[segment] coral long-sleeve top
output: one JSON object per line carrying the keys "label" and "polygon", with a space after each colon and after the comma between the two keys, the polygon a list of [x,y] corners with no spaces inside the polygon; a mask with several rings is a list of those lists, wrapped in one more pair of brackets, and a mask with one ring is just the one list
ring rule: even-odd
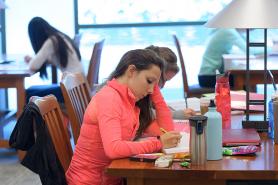
{"label": "coral long-sleeve top", "polygon": [[[106,167],[110,164],[113,159],[126,157],[142,153],[149,153],[161,150],[162,146],[161,142],[154,137],[147,140],[139,141],[133,141],[137,130],[139,126],[139,116],[140,110],[135,104],[135,97],[131,91],[124,85],[118,83],[117,80],[113,79],[93,97],[85,112],[83,122],[78,140],[70,166],[66,174],[67,181],[69,185],[75,185],[79,184],[86,185],[103,185],[118,184],[120,183],[120,179],[106,175],[104,171]],[[156,87],[152,97],[154,104],[156,107],[159,124],[155,119],[147,131],[154,135],[160,135],[159,126],[157,125],[161,125],[166,129],[173,130],[173,123],[171,118],[171,114],[161,95],[158,87]]]}

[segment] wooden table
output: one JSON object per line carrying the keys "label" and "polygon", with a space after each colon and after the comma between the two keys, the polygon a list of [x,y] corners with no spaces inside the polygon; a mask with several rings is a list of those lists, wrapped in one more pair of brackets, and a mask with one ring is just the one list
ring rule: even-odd
{"label": "wooden table", "polygon": [[[32,75],[32,72],[29,71],[26,64],[23,61],[23,57],[19,55],[13,55],[15,56],[11,56],[5,57],[7,56],[2,56],[2,60],[10,60],[15,61],[8,64],[0,64],[0,88],[16,88],[17,96],[17,110],[16,114],[17,118],[18,118],[23,110],[23,108],[25,104],[25,95],[24,78]],[[8,140],[3,140],[5,139],[0,138],[0,147],[9,148],[9,145]],[[1,123],[0,128],[2,133],[4,124],[5,123]],[[0,134],[1,138],[3,134]]]}
{"label": "wooden table", "polygon": [[[135,162],[125,159],[114,160],[107,169],[107,173],[114,176],[123,177],[127,178],[128,185],[202,185],[225,185],[227,180],[271,180],[275,179],[278,180],[278,145],[274,145],[272,140],[268,139],[265,133],[261,134],[260,135],[262,139],[261,151],[255,156],[240,156],[234,157],[225,156],[222,160],[214,161],[207,161],[206,165],[198,166],[193,166],[189,169],[179,167],[181,166],[176,161],[170,168],[160,168],[154,167],[154,163]],[[241,127],[241,121],[244,116],[233,116],[233,123],[232,128],[237,128]]]}
{"label": "wooden table", "polygon": [[[245,56],[239,55],[234,55],[228,54],[230,55],[223,55],[224,71],[230,71],[233,76],[234,80],[234,90],[243,90],[244,88],[245,81],[246,75],[246,60]],[[257,58],[253,56],[253,57],[250,58],[250,83],[251,87],[255,87],[258,84],[264,84],[263,58]],[[271,70],[272,74],[273,72],[274,79],[276,79],[276,83],[278,83],[278,55],[269,55],[267,61],[267,69]],[[269,77],[267,83],[272,83],[272,82]],[[253,89],[255,88],[250,88]]]}
{"label": "wooden table", "polygon": [[[23,62],[23,57],[19,58],[21,56],[8,56],[8,59],[15,61],[8,64],[0,64],[0,88],[16,88],[17,96],[17,116],[18,118],[22,111],[25,104],[25,95],[24,78],[27,77],[31,76],[33,74],[32,72],[28,70],[28,66]],[[2,60],[4,58],[5,60],[6,56],[2,56]]]}

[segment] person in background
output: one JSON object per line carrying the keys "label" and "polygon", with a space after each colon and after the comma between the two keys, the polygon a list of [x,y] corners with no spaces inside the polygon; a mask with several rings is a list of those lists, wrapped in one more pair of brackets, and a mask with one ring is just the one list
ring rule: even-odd
{"label": "person in background", "polygon": [[[200,87],[210,87],[214,88],[215,86],[216,80],[216,76],[217,70],[220,74],[224,73],[224,65],[222,59],[222,55],[231,53],[233,46],[237,46],[242,52],[245,52],[246,48],[246,42],[244,38],[241,34],[246,29],[215,29],[217,30],[213,30],[212,34],[208,43],[205,51],[203,55],[201,66],[198,77]],[[230,76],[230,84],[232,87],[233,83],[232,76]]]}
{"label": "person in background", "polygon": [[[171,80],[179,71],[179,68],[177,64],[177,58],[175,54],[170,48],[166,47],[160,47],[151,45],[145,48],[153,51],[160,57],[164,60],[164,70],[159,81],[159,85],[161,89],[163,88],[166,82]],[[187,119],[191,116],[195,115],[196,113],[193,109],[187,108],[188,109],[180,110],[172,110],[172,117],[175,119]]]}
{"label": "person in background", "polygon": [[[161,58],[151,50],[144,49],[130,50],[124,54],[116,68],[109,77],[107,81],[91,100],[85,112],[83,121],[80,133],[70,165],[66,173],[67,181],[69,185],[82,184],[105,185],[117,185],[121,184],[121,179],[105,174],[105,168],[110,164],[113,159],[129,157],[137,154],[157,152],[164,148],[169,148],[177,145],[181,137],[180,133],[173,130],[173,124],[171,116],[167,106],[164,101],[161,94],[154,94],[155,91],[159,93],[156,89],[159,89],[158,84],[164,64]],[[143,140],[138,140],[151,124],[155,124],[169,132],[163,133],[158,130],[155,131],[159,137],[150,137]],[[156,119],[154,119],[152,108],[152,102],[156,107]]]}
{"label": "person in background", "polygon": [[[36,55],[33,58],[27,55],[24,59],[28,64],[30,70],[36,72],[40,71],[40,78],[47,78],[47,73],[46,68],[47,64],[51,64],[55,66],[63,72],[68,71],[74,73],[83,73],[83,67],[80,61],[81,57],[80,53],[78,49],[74,44],[71,38],[57,29],[50,25],[47,21],[40,17],[33,17],[29,23],[28,28],[29,37],[31,42],[32,47]],[[46,85],[32,86],[26,90],[27,102],[31,96],[44,96],[50,94],[54,94],[57,98],[59,102],[63,102],[63,97],[60,88],[58,84],[51,85]]]}

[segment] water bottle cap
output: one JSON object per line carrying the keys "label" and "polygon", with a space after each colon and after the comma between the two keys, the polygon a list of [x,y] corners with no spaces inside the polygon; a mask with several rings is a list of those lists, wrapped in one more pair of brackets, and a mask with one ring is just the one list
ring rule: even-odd
{"label": "water bottle cap", "polygon": [[229,78],[230,72],[225,72],[224,74],[220,74],[216,75],[216,82],[219,83],[229,83]]}
{"label": "water bottle cap", "polygon": [[209,106],[207,107],[216,107],[214,100],[215,99],[211,99],[210,102]]}

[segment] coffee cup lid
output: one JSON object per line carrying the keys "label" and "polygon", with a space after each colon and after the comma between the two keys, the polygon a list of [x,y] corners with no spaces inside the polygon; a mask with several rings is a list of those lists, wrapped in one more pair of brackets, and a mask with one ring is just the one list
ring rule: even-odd
{"label": "coffee cup lid", "polygon": [[197,115],[189,117],[189,121],[197,122],[198,121],[206,121],[207,119],[207,117],[202,115]]}

